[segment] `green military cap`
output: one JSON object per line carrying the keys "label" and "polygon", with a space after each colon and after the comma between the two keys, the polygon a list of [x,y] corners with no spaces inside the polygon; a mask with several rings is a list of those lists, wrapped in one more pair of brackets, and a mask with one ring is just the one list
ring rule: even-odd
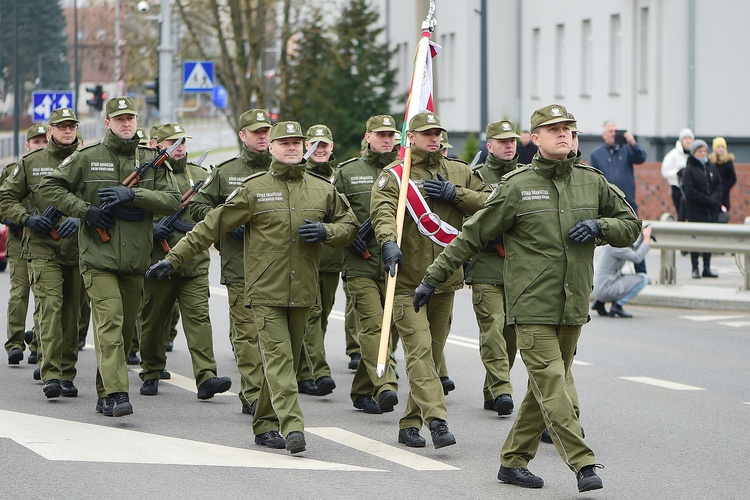
{"label": "green military cap", "polygon": [[448,142],[448,134],[446,131],[442,131],[441,134],[441,146],[446,149],[449,149],[454,147]]}
{"label": "green military cap", "polygon": [[487,139],[497,139],[520,138],[520,137],[515,131],[514,125],[509,121],[504,120],[489,123],[486,127],[486,135]]}
{"label": "green military cap", "polygon": [[387,131],[398,132],[398,130],[395,126],[396,123],[392,116],[388,115],[378,115],[370,117],[367,121],[366,128],[366,132],[376,132]]}
{"label": "green military cap", "polygon": [[305,135],[302,133],[300,123],[293,121],[287,121],[285,122],[279,122],[273,125],[270,132],[270,143],[277,139],[292,138],[299,138],[304,139]]}
{"label": "green military cap", "polygon": [[178,139],[182,137],[187,138],[193,138],[187,135],[184,129],[180,124],[176,123],[169,123],[161,126],[157,131],[156,138],[157,142],[161,142],[165,140],[174,140]]}
{"label": "green military cap", "polygon": [[163,124],[156,124],[151,127],[149,137],[151,139],[156,139],[158,130],[162,125]]}
{"label": "green military cap", "polygon": [[306,141],[311,142],[318,142],[318,141],[330,144],[334,142],[331,130],[327,126],[320,124],[314,125],[308,129],[306,136]]}
{"label": "green military cap", "polygon": [[538,127],[563,122],[574,122],[576,119],[571,119],[565,107],[561,105],[553,104],[536,110],[532,115],[530,121],[531,129],[532,131]]}
{"label": "green military cap", "polygon": [[433,112],[429,111],[423,111],[413,116],[409,123],[409,132],[419,132],[433,129],[437,129],[448,132],[445,128],[441,126],[439,116]]}
{"label": "green military cap", "polygon": [[266,127],[272,127],[272,124],[270,120],[269,113],[264,109],[252,109],[245,112],[240,116],[240,130],[245,129],[245,128],[251,131]]}
{"label": "green military cap", "polygon": [[50,115],[49,123],[50,125],[55,124],[66,121],[71,121],[78,122],[74,112],[71,108],[64,107],[53,110]]}
{"label": "green military cap", "polygon": [[138,115],[134,99],[127,96],[118,96],[120,97],[115,97],[107,101],[106,106],[106,116],[110,118],[125,114],[129,114]]}
{"label": "green military cap", "polygon": [[146,137],[145,130],[141,128],[136,129],[136,133],[139,138],[139,145],[144,145],[148,143],[148,137]]}
{"label": "green military cap", "polygon": [[571,132],[579,132],[579,130],[577,128],[577,123],[576,123],[574,115],[573,114],[568,112],[568,117],[573,120],[573,121],[570,126]]}
{"label": "green military cap", "polygon": [[44,124],[40,123],[36,123],[31,126],[27,131],[27,141],[34,137],[42,135],[46,135],[48,131],[48,126]]}

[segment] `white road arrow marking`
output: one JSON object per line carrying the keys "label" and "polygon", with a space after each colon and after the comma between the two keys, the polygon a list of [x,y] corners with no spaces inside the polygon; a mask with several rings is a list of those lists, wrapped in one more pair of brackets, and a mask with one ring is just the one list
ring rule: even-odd
{"label": "white road arrow marking", "polygon": [[374,440],[365,437],[336,427],[320,427],[316,428],[306,428],[305,431],[335,442],[352,448],[404,466],[416,470],[461,470],[453,466]]}
{"label": "white road arrow marking", "polygon": [[664,380],[648,377],[618,377],[621,379],[655,386],[674,390],[685,391],[701,391],[706,389],[697,387]]}
{"label": "white road arrow marking", "polygon": [[375,472],[380,470],[368,468],[291,456],[287,454],[257,451],[109,427],[0,410],[0,437],[8,438],[49,460],[62,461],[211,466],[259,468]]}
{"label": "white road arrow marking", "polygon": [[719,321],[735,319],[746,317],[748,315],[717,315],[697,316],[688,315],[684,316],[680,316],[680,318],[689,320],[691,321],[700,322]]}

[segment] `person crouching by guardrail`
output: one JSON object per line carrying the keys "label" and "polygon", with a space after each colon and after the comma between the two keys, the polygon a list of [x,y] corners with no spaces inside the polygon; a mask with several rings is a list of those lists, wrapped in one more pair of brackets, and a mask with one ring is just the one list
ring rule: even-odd
{"label": "person crouching by guardrail", "polygon": [[[649,279],[646,273],[628,274],[622,274],[622,268],[625,262],[641,263],[650,249],[649,243],[652,229],[649,225],[643,228],[641,236],[631,247],[617,248],[606,245],[601,250],[594,267],[594,286],[593,293],[595,301],[591,307],[601,316],[629,318],[633,316],[622,308],[625,304],[639,293],[646,285]],[[609,312],[605,306],[606,302],[613,302]]]}

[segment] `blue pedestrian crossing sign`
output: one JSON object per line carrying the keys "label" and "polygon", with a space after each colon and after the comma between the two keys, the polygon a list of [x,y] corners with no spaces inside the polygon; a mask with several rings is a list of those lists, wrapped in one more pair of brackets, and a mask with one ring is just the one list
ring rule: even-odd
{"label": "blue pedestrian crossing sign", "polygon": [[187,61],[183,63],[183,92],[211,92],[214,87],[214,63],[210,61]]}
{"label": "blue pedestrian crossing sign", "polygon": [[65,107],[72,108],[74,103],[73,98],[73,92],[65,91],[35,91],[32,93],[33,103],[33,122],[45,122],[49,120],[51,112],[56,109]]}

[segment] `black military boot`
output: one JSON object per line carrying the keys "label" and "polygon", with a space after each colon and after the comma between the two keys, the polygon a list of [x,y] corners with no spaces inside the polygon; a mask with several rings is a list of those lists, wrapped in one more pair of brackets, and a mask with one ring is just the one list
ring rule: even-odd
{"label": "black military boot", "polygon": [[63,397],[78,397],[78,390],[75,386],[72,381],[65,381],[65,380],[61,382],[61,391]]}
{"label": "black military boot", "polygon": [[544,483],[543,479],[533,474],[526,467],[514,468],[509,468],[501,465],[497,477],[501,482],[518,485],[519,486],[529,488],[539,488],[543,487]]}
{"label": "black military boot", "polygon": [[433,443],[436,449],[456,444],[456,440],[453,434],[449,430],[446,422],[440,419],[436,419],[429,423],[429,426]]}
{"label": "black military boot", "polygon": [[419,431],[416,427],[410,427],[399,430],[398,439],[398,443],[404,444],[408,447],[425,447],[427,441],[422,437],[420,436]]}
{"label": "black military boot", "polygon": [[59,379],[52,379],[45,382],[43,386],[43,392],[47,398],[55,398],[59,397],[62,393],[62,387],[61,383]]}
{"label": "black military boot", "polygon": [[198,389],[197,398],[203,400],[210,399],[216,394],[228,391],[231,387],[231,379],[228,377],[211,377],[202,383]]}
{"label": "black military boot", "polygon": [[320,396],[325,396],[331,394],[336,387],[335,381],[329,376],[323,376],[314,381],[317,388]]}
{"label": "black military boot", "polygon": [[449,395],[447,394],[455,389],[455,384],[453,380],[446,376],[444,377],[440,377],[441,384],[443,388],[444,395]]}
{"label": "black military boot", "polygon": [[494,408],[497,412],[499,416],[506,416],[511,414],[514,408],[514,404],[512,398],[509,394],[502,394],[495,398],[494,404]]}
{"label": "black military boot", "polygon": [[17,348],[13,348],[8,355],[8,364],[13,365],[18,365],[21,360],[23,360],[24,355],[23,350]]}
{"label": "black military boot", "polygon": [[255,444],[260,445],[267,446],[268,448],[277,449],[284,449],[286,446],[286,440],[282,437],[278,431],[273,430],[255,436]]}
{"label": "black military boot", "polygon": [[604,486],[601,479],[596,473],[595,468],[603,468],[603,466],[599,464],[591,464],[593,465],[588,465],[581,468],[576,475],[579,492],[582,492],[600,489]]}
{"label": "black military boot", "polygon": [[108,396],[103,398],[98,398],[96,404],[95,409],[97,413],[101,413],[105,416],[113,416],[113,409],[115,405],[115,400],[111,397]]}
{"label": "black military boot", "polygon": [[357,409],[363,410],[364,413],[371,414],[381,414],[383,413],[377,403],[372,396],[366,395],[361,395],[356,398],[353,404],[353,406]]}
{"label": "black military boot", "polygon": [[117,393],[113,393],[109,395],[114,401],[114,406],[112,410],[112,417],[119,417],[129,415],[133,413],[133,408],[129,400],[129,394],[126,392],[119,392]]}

